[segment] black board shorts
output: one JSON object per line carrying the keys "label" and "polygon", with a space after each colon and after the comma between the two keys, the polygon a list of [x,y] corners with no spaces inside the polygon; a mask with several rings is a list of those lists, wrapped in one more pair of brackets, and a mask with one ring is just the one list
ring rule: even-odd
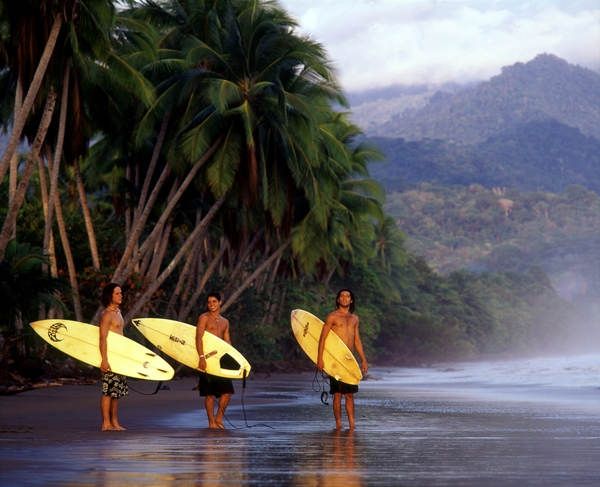
{"label": "black board shorts", "polygon": [[231,380],[201,372],[199,376],[199,393],[201,397],[212,396],[219,397],[224,394],[234,394],[234,388]]}
{"label": "black board shorts", "polygon": [[339,381],[332,377],[330,377],[330,394],[340,393],[343,394],[353,394],[358,392],[358,385],[353,385],[349,384]]}

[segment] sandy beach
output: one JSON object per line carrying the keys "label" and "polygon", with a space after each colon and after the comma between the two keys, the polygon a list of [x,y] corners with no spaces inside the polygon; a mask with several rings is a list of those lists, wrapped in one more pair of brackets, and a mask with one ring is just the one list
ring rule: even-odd
{"label": "sandy beach", "polygon": [[[241,382],[236,382],[236,393],[230,405],[226,432],[209,430],[192,377],[170,381],[156,395],[143,395],[132,391],[121,403],[120,416],[128,432],[99,432],[98,385],[73,385],[35,390],[16,395],[0,397],[0,485],[263,485],[334,486],[401,485],[598,485],[600,477],[597,467],[600,457],[600,414],[596,398],[568,401],[509,396],[498,388],[494,397],[461,386],[429,383],[397,384],[397,370],[374,368],[356,396],[357,431],[334,432],[331,406],[322,405],[311,374],[252,375],[242,396]],[[156,384],[136,381],[131,385],[142,392],[152,392]]]}

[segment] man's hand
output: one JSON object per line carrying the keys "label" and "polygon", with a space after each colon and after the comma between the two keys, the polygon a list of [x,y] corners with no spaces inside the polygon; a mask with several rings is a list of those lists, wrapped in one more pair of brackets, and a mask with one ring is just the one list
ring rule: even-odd
{"label": "man's hand", "polygon": [[100,367],[101,372],[104,373],[111,371],[111,369],[110,365],[107,360],[102,360]]}
{"label": "man's hand", "polygon": [[200,371],[205,371],[206,369],[206,360],[204,356],[201,356],[199,359],[198,369],[202,370]]}
{"label": "man's hand", "polygon": [[318,370],[323,371],[324,367],[324,362],[323,358],[322,358],[317,361],[317,366]]}
{"label": "man's hand", "polygon": [[365,375],[366,375],[368,371],[368,364],[366,360],[362,360],[364,361],[361,361],[361,370],[364,376]]}

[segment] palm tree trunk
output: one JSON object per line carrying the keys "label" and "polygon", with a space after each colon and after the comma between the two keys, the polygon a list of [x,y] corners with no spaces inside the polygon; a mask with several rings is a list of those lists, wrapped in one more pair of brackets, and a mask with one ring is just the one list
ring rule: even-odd
{"label": "palm tree trunk", "polygon": [[248,257],[259,241],[260,237],[263,235],[263,231],[258,231],[253,237],[249,244],[242,249],[238,258],[236,266],[230,274],[228,278],[229,282],[224,291],[225,295],[231,289],[243,269],[244,264],[247,262]]}
{"label": "palm tree trunk", "polygon": [[[9,206],[14,199],[17,187],[18,177],[18,170],[19,156],[18,151],[15,150],[13,155],[10,160],[9,185]],[[23,94],[22,85],[19,79],[17,82],[15,97],[14,110],[15,114],[19,113],[23,102],[22,98]],[[16,238],[16,227],[11,237],[12,238]]]}
{"label": "palm tree trunk", "polygon": [[50,176],[50,186],[48,198],[48,211],[45,219],[44,232],[43,249],[44,255],[47,255],[49,242],[54,214],[54,204],[56,200],[55,196],[57,192],[58,181],[58,177],[60,169],[60,164],[62,157],[66,124],[68,102],[70,70],[67,65],[63,76],[61,101],[59,115],[59,124],[56,144],[54,152],[54,159],[51,167]]}
{"label": "palm tree trunk", "polygon": [[[38,173],[43,212],[45,221],[48,217],[49,198],[48,189],[48,184],[45,165],[43,160],[40,156],[38,159]],[[43,254],[48,257],[50,268],[50,274],[53,278],[58,276],[58,267],[56,259],[55,244],[52,231],[50,231],[47,253]],[[47,272],[47,268],[44,263],[42,271]],[[47,155],[47,160],[50,160],[50,155]],[[43,319],[42,315],[39,319]]]}
{"label": "palm tree trunk", "polygon": [[177,283],[174,290],[169,299],[167,307],[167,315],[172,315],[174,312],[175,304],[179,299],[185,289],[190,287],[190,280],[194,273],[194,261],[198,259],[198,248],[201,244],[201,242],[195,242],[189,251],[182,269],[179,275]]}
{"label": "palm tree trunk", "polygon": [[149,270],[145,276],[145,280],[151,282],[155,280],[158,276],[160,270],[160,266],[164,258],[169,242],[172,227],[172,223],[170,220],[166,225],[161,237],[157,242]]}
{"label": "palm tree trunk", "polygon": [[190,299],[186,300],[186,304],[183,306],[178,315],[178,319],[182,320],[187,318],[191,311],[192,307],[196,304],[208,281],[215,271],[225,252],[227,245],[222,244],[218,252],[213,258],[204,273]]}
{"label": "palm tree trunk", "polygon": [[81,206],[91,254],[93,266],[96,271],[100,271],[101,265],[92,218],[88,203],[87,196],[82,178],[80,173],[79,158],[74,163],[75,180]]}
{"label": "palm tree trunk", "polygon": [[226,301],[221,308],[223,312],[234,303],[237,298],[241,295],[243,291],[247,289],[257,277],[261,275],[280,255],[288,247],[291,242],[289,237],[283,244],[260,265],[236,290]]}
{"label": "palm tree trunk", "polygon": [[207,229],[208,226],[222,205],[225,200],[225,196],[221,196],[212,206],[202,220],[190,234],[185,241],[176,254],[163,271],[151,284],[143,294],[132,306],[126,317],[126,322],[130,320],[141,309],[150,301],[153,295],[163,283],[171,274],[197,238],[198,240]]}
{"label": "palm tree trunk", "polygon": [[170,115],[167,114],[163,119],[156,143],[155,143],[149,166],[148,167],[136,209],[134,215],[134,221],[136,221],[140,216],[145,206],[151,181],[155,171],[156,167],[164,142],[168,126]]}
{"label": "palm tree trunk", "polygon": [[61,205],[60,196],[58,192],[54,194],[55,202],[56,218],[62,245],[66,260],[74,308],[75,316],[77,321],[82,321],[83,317],[76,269],[69,241]]}
{"label": "palm tree trunk", "polygon": [[[115,271],[112,278],[112,282],[120,282],[128,276],[123,272],[127,267],[131,265],[130,261],[137,262],[139,259],[139,255],[144,253],[148,247],[152,246],[158,235],[158,230],[171,215],[175,207],[184,193],[192,182],[200,168],[208,161],[221,143],[219,138],[194,165],[178,189],[175,195],[168,203],[155,227],[148,237],[136,252],[137,255],[131,259],[134,250],[155,201],[158,196],[159,189],[158,182],[151,193],[148,203],[133,228],[127,246]],[[164,169],[168,171],[168,164]]]}
{"label": "palm tree trunk", "polygon": [[24,100],[22,105],[20,111],[15,113],[13,127],[7,147],[0,163],[0,183],[4,178],[5,174],[9,164],[18,146],[27,119],[32,108],[45,75],[49,63],[53,53],[62,24],[62,16],[57,14],[54,19],[45,47]]}
{"label": "palm tree trunk", "polygon": [[16,224],[18,213],[24,201],[30,178],[32,174],[34,166],[34,162],[39,158],[41,149],[50,124],[56,103],[56,93],[52,89],[47,98],[45,107],[32,148],[16,192],[15,197],[8,210],[4,223],[0,232],[0,260],[3,260],[7,246]]}

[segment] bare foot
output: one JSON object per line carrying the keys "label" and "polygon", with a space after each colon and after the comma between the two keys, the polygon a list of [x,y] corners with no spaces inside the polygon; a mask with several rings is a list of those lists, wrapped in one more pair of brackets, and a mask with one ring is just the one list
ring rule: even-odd
{"label": "bare foot", "polygon": [[217,420],[217,424],[216,422],[218,428],[223,430],[226,429],[223,423],[218,421]]}
{"label": "bare foot", "polygon": [[212,429],[218,429],[218,425],[217,422],[213,421],[209,422],[209,428]]}
{"label": "bare foot", "polygon": [[110,424],[105,424],[103,423],[101,427],[101,431],[113,431],[114,429],[112,425]]}
{"label": "bare foot", "polygon": [[117,423],[112,425],[112,429],[116,431],[125,431],[126,429],[126,428]]}
{"label": "bare foot", "polygon": [[336,422],[335,430],[338,431],[340,431],[342,427],[342,426],[341,422]]}

